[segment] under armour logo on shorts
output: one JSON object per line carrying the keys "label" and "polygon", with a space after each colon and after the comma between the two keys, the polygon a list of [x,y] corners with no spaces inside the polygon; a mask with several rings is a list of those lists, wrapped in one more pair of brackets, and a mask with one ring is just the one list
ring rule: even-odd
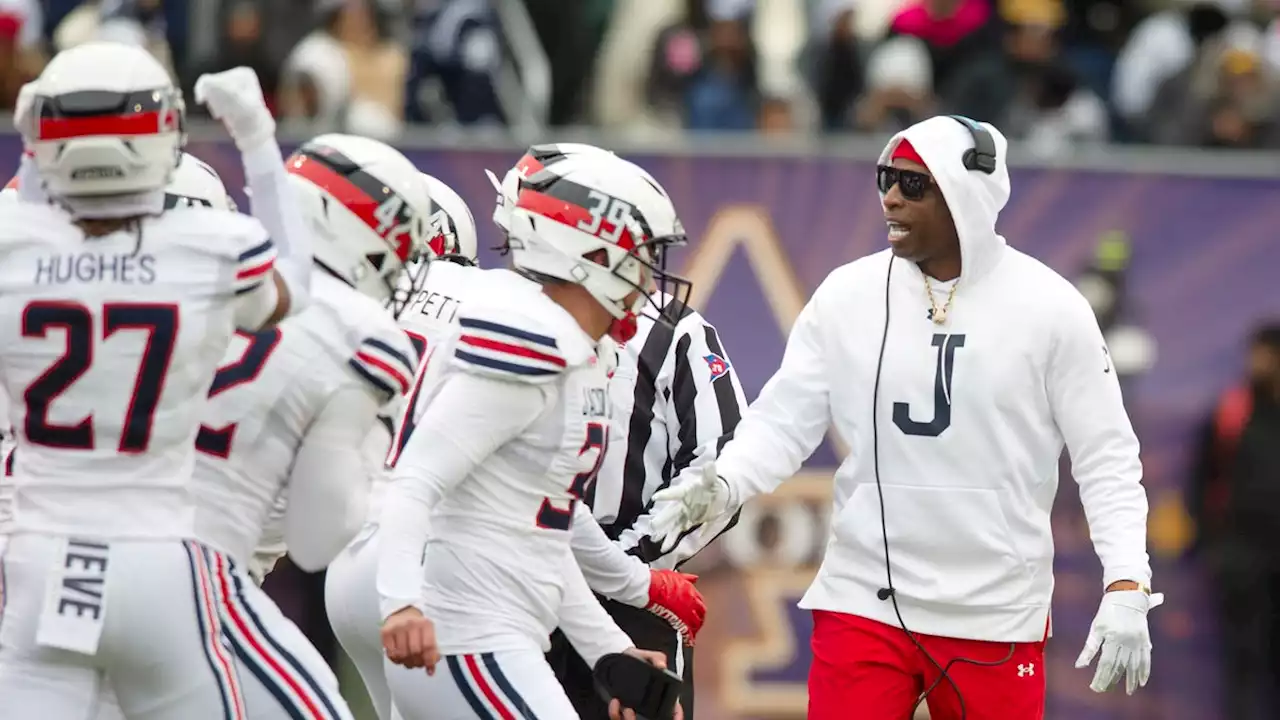
{"label": "under armour logo on shorts", "polygon": [[1027,664],[1019,664],[1017,667],[1019,677],[1032,676],[1035,674],[1034,663],[1029,663]]}

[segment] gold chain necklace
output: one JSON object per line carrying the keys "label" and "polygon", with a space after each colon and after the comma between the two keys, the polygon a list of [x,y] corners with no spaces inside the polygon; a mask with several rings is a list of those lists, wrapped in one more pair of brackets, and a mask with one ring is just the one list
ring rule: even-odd
{"label": "gold chain necklace", "polygon": [[959,283],[958,278],[954,283],[950,289],[944,304],[940,309],[936,302],[929,277],[925,274],[924,283],[927,297],[931,307],[931,318],[935,324],[940,325],[945,324],[950,309]]}

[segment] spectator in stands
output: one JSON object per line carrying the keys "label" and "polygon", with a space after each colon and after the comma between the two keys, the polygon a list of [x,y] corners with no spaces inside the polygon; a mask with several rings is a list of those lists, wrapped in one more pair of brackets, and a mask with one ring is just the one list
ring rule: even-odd
{"label": "spectator in stands", "polygon": [[1219,608],[1224,658],[1225,717],[1235,720],[1274,719],[1280,711],[1280,543],[1276,543],[1276,528],[1280,526],[1280,323],[1270,323],[1257,329],[1250,345],[1249,374],[1245,382],[1225,392],[1203,427],[1188,506],[1197,525],[1196,548],[1210,573]]}
{"label": "spectator in stands", "polygon": [[906,35],[919,38],[927,44],[932,58],[934,85],[945,109],[982,121],[998,122],[1008,98],[1008,79],[1002,49],[1002,24],[991,0],[908,0],[894,17],[888,35]]}
{"label": "spectator in stands", "polygon": [[1144,13],[1143,3],[1120,0],[1064,0],[1066,14],[1065,23],[1059,34],[1063,62],[1071,69],[1082,84],[1090,89],[1101,98],[1111,98],[1111,81],[1117,57],[1130,31]]}
{"label": "spectator in stands", "polygon": [[756,128],[759,105],[755,50],[750,33],[749,17],[741,13],[749,8],[735,6],[726,15],[712,16],[705,0],[687,0],[683,17],[660,32],[653,50],[646,94],[650,105],[679,114],[685,127],[697,130],[748,130]]}
{"label": "spectator in stands", "polygon": [[931,60],[928,48],[920,39],[908,36],[897,36],[885,40],[872,52],[867,61],[866,92],[858,101],[852,124],[858,131],[889,135],[894,134],[934,114],[933,77]]}
{"label": "spectator in stands", "polygon": [[228,0],[221,9],[223,18],[218,45],[218,53],[211,63],[190,73],[194,77],[207,73],[215,73],[241,66],[251,67],[258,76],[269,109],[276,113],[276,97],[279,87],[280,68],[269,56],[263,32],[263,24],[258,0]]}
{"label": "spectator in stands", "polygon": [[414,15],[410,62],[405,92],[405,118],[407,122],[440,124],[454,122],[464,125],[505,125],[519,108],[514,107],[515,99],[499,95],[500,76],[515,77],[507,59],[500,21],[489,0],[456,0],[439,4],[428,4]]}
{"label": "spectator in stands", "polygon": [[1025,141],[1033,154],[1042,158],[1066,155],[1076,144],[1105,142],[1109,135],[1109,119],[1107,107],[1101,97],[1079,82],[1076,75],[1060,58],[1057,34],[1065,19],[1065,10],[1059,3],[1024,0],[1020,2],[1006,2],[1003,14],[1008,26],[1004,36],[1009,68],[1011,99],[1003,115],[1002,128],[1008,137]]}
{"label": "spectator in stands", "polygon": [[1111,102],[1131,138],[1137,140],[1150,138],[1145,129],[1155,96],[1164,82],[1189,67],[1203,44],[1223,32],[1229,23],[1229,18],[1220,1],[1179,0],[1177,7],[1154,14],[1137,24],[1117,59],[1113,76]]}
{"label": "spectator in stands", "polygon": [[1280,80],[1275,69],[1261,61],[1261,37],[1254,26],[1241,23],[1230,27],[1217,37],[1202,45],[1197,57],[1190,67],[1165,82],[1160,89],[1149,113],[1148,134],[1153,141],[1162,144],[1209,147],[1280,148]]}
{"label": "spectator in stands", "polygon": [[[813,42],[815,82],[822,127],[830,132],[848,129],[850,109],[864,92],[862,50],[856,27],[856,13],[859,0],[823,0],[813,20],[814,38]],[[928,71],[928,91],[932,91],[932,67]]]}
{"label": "spectator in stands", "polygon": [[42,28],[41,4],[35,0],[0,0],[0,97],[7,107],[11,107],[16,99],[18,91],[24,83],[38,75],[43,59],[39,44]]}
{"label": "spectator in stands", "polygon": [[[396,136],[402,128],[403,97],[408,59],[406,51],[393,35],[392,29],[396,16],[397,0],[321,0],[319,7],[322,19],[321,27],[302,40],[286,62],[285,74],[289,81],[282,86],[281,110],[286,117],[323,117],[336,113],[340,115],[339,127],[353,133],[384,139]],[[336,70],[340,64],[345,66],[345,78],[339,78]]]}

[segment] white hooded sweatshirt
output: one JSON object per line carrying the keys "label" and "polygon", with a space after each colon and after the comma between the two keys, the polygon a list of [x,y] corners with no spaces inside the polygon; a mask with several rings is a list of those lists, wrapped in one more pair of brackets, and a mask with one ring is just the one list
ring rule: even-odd
{"label": "white hooded sweatshirt", "polygon": [[961,155],[974,144],[968,130],[953,118],[934,117],[892,138],[879,160],[887,164],[899,141],[907,138],[928,166],[957,224],[963,268],[945,324],[932,322],[924,278],[917,266],[884,250],[835,269],[815,292],[792,329],[781,366],[747,412],[716,463],[734,506],[789,479],[833,427],[852,449],[835,474],[834,509],[823,563],[800,607],[853,614],[897,626],[892,601],[877,597],[888,586],[877,472],[882,491],[892,582],[905,625],[914,632],[955,638],[1010,642],[1040,641],[1046,636],[1053,584],[1050,513],[1058,485],[1058,461],[1066,444],[1106,584],[1121,580],[1151,583],[1146,543],[1147,505],[1137,444],[1097,322],[1085,298],[1058,273],[1008,245],[994,225],[1010,194],[1005,138],[988,124],[998,149],[998,169],[992,176],[964,169]]}

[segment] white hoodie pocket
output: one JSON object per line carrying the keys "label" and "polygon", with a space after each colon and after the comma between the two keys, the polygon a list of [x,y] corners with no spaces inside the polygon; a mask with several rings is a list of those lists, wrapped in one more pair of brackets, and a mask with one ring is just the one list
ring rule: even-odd
{"label": "white hoodie pocket", "polygon": [[[884,486],[885,524],[894,586],[900,599],[978,608],[1014,605],[1026,602],[1032,580],[1026,561],[1018,550],[995,489]],[[884,554],[879,501],[874,484],[859,484],[832,527],[837,544],[856,560],[858,574],[871,570],[873,576],[856,578],[870,584],[884,583]]]}

